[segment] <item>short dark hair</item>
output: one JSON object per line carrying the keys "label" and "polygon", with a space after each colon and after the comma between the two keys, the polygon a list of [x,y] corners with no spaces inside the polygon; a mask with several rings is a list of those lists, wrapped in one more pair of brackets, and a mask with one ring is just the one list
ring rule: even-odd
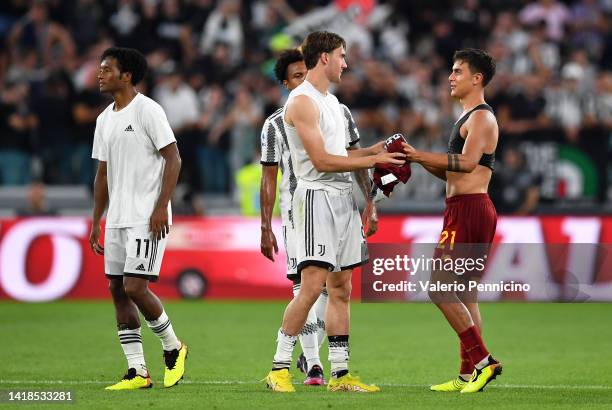
{"label": "short dark hair", "polygon": [[294,63],[299,62],[304,60],[302,53],[297,49],[289,49],[283,51],[278,58],[274,67],[274,73],[276,78],[278,82],[283,83],[284,80],[288,80],[287,75],[287,70],[289,66]]}
{"label": "short dark hair", "polygon": [[315,67],[321,54],[325,52],[329,53],[341,46],[346,48],[346,42],[341,36],[335,33],[324,31],[317,31],[309,34],[302,45],[302,54],[303,54],[306,67],[309,70]]}
{"label": "short dark hair", "polygon": [[494,75],[496,70],[496,64],[492,57],[486,52],[484,50],[471,48],[467,48],[454,52],[453,61],[460,61],[468,63],[468,65],[472,73],[481,73],[483,76],[483,87],[487,85],[490,82]]}
{"label": "short dark hair", "polygon": [[140,51],[131,48],[111,47],[104,51],[100,60],[101,61],[108,57],[111,57],[116,59],[119,69],[121,73],[127,72],[131,73],[131,81],[132,85],[137,85],[145,76],[148,66],[146,59]]}

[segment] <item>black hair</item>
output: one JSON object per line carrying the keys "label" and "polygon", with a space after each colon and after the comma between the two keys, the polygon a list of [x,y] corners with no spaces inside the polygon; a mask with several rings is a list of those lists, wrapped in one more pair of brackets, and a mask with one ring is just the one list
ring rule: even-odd
{"label": "black hair", "polygon": [[100,60],[101,61],[108,57],[116,59],[120,73],[131,72],[131,81],[132,85],[137,85],[144,77],[148,67],[146,59],[140,51],[130,48],[112,47],[105,50]]}
{"label": "black hair", "polygon": [[486,52],[484,50],[471,48],[467,48],[454,52],[453,61],[460,61],[468,63],[471,73],[481,73],[483,77],[483,87],[487,85],[490,82],[494,75],[496,70],[496,64],[492,57]]}
{"label": "black hair", "polygon": [[283,83],[284,80],[288,80],[287,75],[287,70],[289,66],[294,63],[299,62],[304,60],[302,53],[297,49],[289,49],[282,52],[278,58],[274,67],[274,73],[276,78],[278,82]]}

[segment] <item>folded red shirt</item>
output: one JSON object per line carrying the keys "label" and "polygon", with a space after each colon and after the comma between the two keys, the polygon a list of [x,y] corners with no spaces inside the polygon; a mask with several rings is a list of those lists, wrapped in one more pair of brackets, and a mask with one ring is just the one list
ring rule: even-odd
{"label": "folded red shirt", "polygon": [[[391,164],[375,164],[373,176],[373,181],[379,189],[381,189],[386,196],[389,197],[394,188],[400,181],[405,184],[411,176],[410,162],[406,161],[404,165],[400,166]],[[385,143],[385,149],[389,152],[403,152],[402,142],[407,142],[402,134],[397,133],[388,138]]]}

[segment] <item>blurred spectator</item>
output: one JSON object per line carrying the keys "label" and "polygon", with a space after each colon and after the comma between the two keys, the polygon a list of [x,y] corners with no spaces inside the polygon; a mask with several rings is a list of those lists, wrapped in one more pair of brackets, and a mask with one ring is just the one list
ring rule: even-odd
{"label": "blurred spectator", "polygon": [[0,185],[23,185],[29,183],[31,176],[31,171],[32,131],[36,128],[37,120],[26,104],[28,97],[28,85],[23,83],[9,83],[1,94],[0,107]]}
{"label": "blurred spectator", "polygon": [[157,14],[157,10],[156,3],[149,1],[127,0],[119,0],[114,3],[116,7],[108,19],[108,23],[112,29],[113,38],[118,46],[135,48],[146,54],[152,51],[155,47],[155,21]]}
{"label": "blurred spectator", "polygon": [[172,71],[166,75],[153,91],[154,99],[164,108],[168,121],[174,132],[182,158],[181,180],[186,181],[193,184],[196,178],[195,171],[195,150],[196,138],[194,131],[199,115],[199,104],[197,95],[191,86],[184,81],[184,74],[175,68],[172,68]]}
{"label": "blurred spectator", "polygon": [[580,91],[580,82],[584,75],[584,71],[582,67],[576,63],[571,63],[563,67],[561,82],[550,87],[546,91],[546,114],[552,121],[556,125],[562,128],[564,131],[566,139],[570,142],[577,142],[579,135],[580,129],[587,111],[587,99]]}
{"label": "blurred spectator", "polygon": [[543,82],[541,78],[536,75],[527,75],[522,78],[520,83],[515,85],[497,111],[497,116],[500,127],[503,133],[514,134],[522,134],[543,128],[549,125],[548,117],[545,115],[546,99],[542,96],[543,86]]}
{"label": "blurred spectator", "polygon": [[70,158],[72,158],[73,150],[70,126],[72,118],[71,107],[70,103],[72,94],[71,83],[65,72],[58,71],[53,73],[45,80],[41,93],[33,97],[32,108],[38,119],[38,136],[39,152],[42,157],[44,172],[44,181],[49,183],[66,184],[71,182],[72,171]]}
{"label": "blurred spectator", "polygon": [[556,0],[541,0],[532,2],[520,11],[519,18],[524,24],[531,25],[540,21],[544,21],[546,25],[546,35],[548,39],[558,42],[562,40],[565,32],[565,26],[570,23],[571,18],[571,14],[567,7],[562,3]]}
{"label": "blurred spectator", "polygon": [[525,215],[533,214],[537,207],[540,198],[539,179],[528,170],[525,163],[525,158],[522,152],[514,148],[510,147],[504,151],[502,161],[496,168],[492,182],[490,192],[498,213],[502,214]]}
{"label": "blurred spectator", "polygon": [[53,208],[49,208],[46,202],[46,195],[45,186],[39,182],[35,182],[29,186],[27,194],[27,207],[18,210],[17,213],[20,216],[49,216],[56,215],[57,211]]}
{"label": "blurred spectator", "polygon": [[165,110],[168,120],[175,134],[180,135],[194,127],[199,115],[199,104],[196,92],[185,82],[183,73],[179,70],[175,68],[166,75],[153,91],[153,97]]}
{"label": "blurred spectator", "polygon": [[589,56],[594,57],[600,54],[603,44],[603,39],[599,27],[603,18],[598,0],[578,0],[573,5],[571,10],[572,14],[573,33],[571,43],[573,47],[583,49]]}
{"label": "blurred spectator", "polygon": [[229,133],[231,152],[229,159],[230,171],[232,175],[250,160],[257,145],[259,132],[258,126],[262,124],[262,113],[261,106],[254,101],[250,93],[247,89],[242,88],[236,94],[232,104],[232,108],[223,119],[212,128],[209,135],[209,141],[213,143],[217,142],[223,136]]}
{"label": "blurred spectator", "polygon": [[546,33],[545,23],[542,21],[535,23],[529,27],[529,41],[526,50],[515,55],[513,72],[520,75],[533,74],[550,77],[554,71],[558,69],[560,64],[560,50],[558,44],[547,38]]}
{"label": "blurred spectator", "polygon": [[[398,131],[434,148],[446,146],[449,127],[461,112],[448,93],[448,75],[455,49],[471,46],[487,49],[497,61],[497,74],[488,88],[487,99],[497,112],[501,130],[500,149],[521,141],[531,141],[549,162],[541,169],[552,169],[560,134],[590,157],[604,151],[610,127],[610,72],[612,68],[612,9],[608,0],[540,0],[412,2],[393,0],[325,0],[317,1],[279,0],[68,0],[10,0],[0,3],[0,33],[5,41],[0,50],[0,96],[15,94],[12,85],[23,84],[28,91],[22,101],[5,106],[0,156],[18,146],[18,155],[28,166],[7,166],[4,160],[0,168],[15,170],[26,179],[39,178],[49,183],[90,184],[92,167],[87,166],[94,116],[105,104],[91,79],[97,72],[102,51],[112,45],[134,47],[145,53],[151,70],[137,90],[161,101],[178,138],[184,165],[180,181],[192,191],[229,195],[233,189],[233,172],[250,161],[262,118],[281,106],[287,94],[270,76],[277,51],[299,44],[309,31],[320,29],[335,30],[346,37],[348,68],[334,94],[353,111],[364,146]],[[438,195],[437,186],[429,188],[424,183],[418,187],[428,198]],[[546,187],[553,183],[543,177],[543,198],[555,199]],[[604,161],[600,157],[598,170],[606,176]],[[10,124],[8,118],[28,118]],[[17,130],[12,126],[27,124],[27,129]],[[610,183],[603,178],[600,192]],[[408,188],[406,196],[418,196]]]}
{"label": "blurred spectator", "polygon": [[156,46],[168,50],[171,58],[176,61],[190,62],[195,58],[195,54],[190,44],[191,28],[187,22],[187,15],[181,12],[179,0],[161,0],[160,9],[155,26],[157,31],[155,33],[158,40]]}
{"label": "blurred spectator", "polygon": [[231,64],[235,65],[239,63],[243,51],[244,33],[240,13],[241,4],[240,0],[220,0],[218,5],[208,18],[202,32],[200,44],[200,48],[203,54],[210,54],[217,43],[221,42],[227,44],[229,49],[229,60]]}
{"label": "blurred spectator", "polygon": [[94,75],[87,83],[85,88],[76,93],[71,109],[73,128],[72,133],[73,141],[72,145],[73,151],[71,164],[73,173],[72,181],[85,185],[89,187],[93,186],[94,174],[94,170],[97,165],[91,160],[93,140],[97,117],[104,110],[108,104],[108,100],[99,92],[98,84]]}
{"label": "blurred spectator", "polygon": [[587,112],[587,124],[592,127],[596,127],[598,126],[606,130],[612,130],[612,72],[605,72],[600,74],[594,87],[595,93],[590,96]]}
{"label": "blurred spectator", "polygon": [[212,131],[224,118],[226,102],[226,96],[224,90],[218,85],[214,85],[200,95],[200,99],[203,103],[203,109],[197,124],[200,140],[197,149],[197,160],[201,189],[206,192],[210,192],[219,193],[228,192],[229,186],[229,175],[228,152],[230,144],[229,132],[212,135]]}
{"label": "blurred spectator", "polygon": [[76,0],[75,4],[71,11],[68,21],[68,28],[71,33],[78,33],[74,38],[76,45],[76,50],[78,54],[83,54],[90,46],[98,41],[101,33],[101,23],[104,17],[102,6],[95,0]]}
{"label": "blurred spectator", "polygon": [[41,0],[34,0],[27,14],[15,24],[11,30],[8,40],[9,49],[12,53],[16,54],[25,49],[33,49],[37,50],[39,62],[48,68],[54,69],[61,68],[73,68],[72,64],[75,56],[75,47],[74,42],[69,32],[59,24],[50,20],[48,14],[48,10],[45,1]]}

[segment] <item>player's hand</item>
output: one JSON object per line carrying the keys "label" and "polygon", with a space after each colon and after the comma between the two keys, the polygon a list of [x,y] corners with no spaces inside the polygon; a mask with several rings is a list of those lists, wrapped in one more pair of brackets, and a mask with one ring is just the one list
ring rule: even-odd
{"label": "player's hand", "polygon": [[364,228],[367,237],[369,237],[376,233],[378,229],[378,218],[376,208],[372,201],[368,201],[362,215],[362,224]]}
{"label": "player's hand", "polygon": [[385,164],[389,164],[401,166],[406,162],[406,153],[395,152],[391,153],[385,151],[375,155],[375,163]]}
{"label": "player's hand", "polygon": [[407,160],[415,162],[419,162],[417,160],[417,151],[414,147],[407,143],[402,143]]}
{"label": "player's hand", "polygon": [[274,254],[278,254],[278,247],[276,239],[274,234],[271,228],[262,228],[261,237],[261,252],[264,256],[274,262]]}
{"label": "player's hand", "polygon": [[167,207],[156,207],[153,212],[150,218],[150,230],[152,234],[153,238],[159,240],[165,237],[169,233],[168,214]]}
{"label": "player's hand", "polygon": [[385,147],[386,140],[383,140],[371,146],[370,149],[373,154],[378,154],[382,152],[385,152]]}
{"label": "player's hand", "polygon": [[89,239],[90,246],[94,254],[99,255],[104,255],[104,248],[99,242],[101,231],[100,225],[93,223],[90,234]]}

